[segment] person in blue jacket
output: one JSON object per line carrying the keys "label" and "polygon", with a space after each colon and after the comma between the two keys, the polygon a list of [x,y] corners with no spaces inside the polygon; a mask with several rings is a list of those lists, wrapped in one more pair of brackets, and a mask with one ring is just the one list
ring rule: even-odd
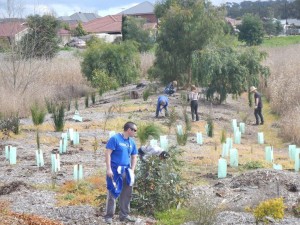
{"label": "person in blue jacket", "polygon": [[133,139],[137,131],[137,125],[132,122],[126,122],[123,128],[123,133],[118,133],[112,136],[107,143],[106,146],[105,160],[106,164],[106,180],[108,193],[107,196],[105,222],[111,225],[113,216],[115,212],[116,200],[119,196],[119,204],[120,208],[119,217],[120,221],[127,222],[134,222],[136,219],[129,217],[130,207],[130,203],[132,195],[133,186],[134,178],[134,171],[136,166],[138,153],[135,141]]}
{"label": "person in blue jacket", "polygon": [[163,108],[165,111],[165,116],[168,116],[168,104],[169,102],[168,97],[167,97],[163,95],[161,95],[160,97],[159,95],[157,102],[156,113],[155,117],[158,118],[159,112],[160,114]]}

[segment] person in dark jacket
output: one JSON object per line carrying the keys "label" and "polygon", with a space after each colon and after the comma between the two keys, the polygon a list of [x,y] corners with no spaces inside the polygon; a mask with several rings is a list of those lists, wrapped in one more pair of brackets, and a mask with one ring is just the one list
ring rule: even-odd
{"label": "person in dark jacket", "polygon": [[166,94],[171,95],[175,93],[177,89],[177,81],[175,80],[171,82],[165,87],[164,94]]}
{"label": "person in dark jacket", "polygon": [[159,112],[160,114],[163,108],[165,111],[165,116],[168,116],[168,106],[169,102],[168,97],[167,97],[163,95],[161,95],[160,97],[159,95],[157,102],[156,113],[155,117],[158,118]]}
{"label": "person in dark jacket", "polygon": [[[263,105],[262,103],[261,94],[258,92],[256,87],[252,86],[250,88],[250,92],[253,93],[254,93],[254,108],[255,106],[254,113],[256,121],[257,122],[253,125],[263,125],[264,123],[264,119],[262,113],[262,109]],[[259,121],[260,119],[260,123]]]}

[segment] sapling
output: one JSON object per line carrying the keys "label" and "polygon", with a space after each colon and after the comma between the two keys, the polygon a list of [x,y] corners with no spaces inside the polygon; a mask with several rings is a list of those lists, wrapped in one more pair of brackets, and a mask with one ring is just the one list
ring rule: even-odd
{"label": "sapling", "polygon": [[85,107],[88,108],[89,106],[89,97],[88,93],[85,97]]}
{"label": "sapling", "polygon": [[146,101],[147,101],[149,97],[151,94],[149,87],[148,89],[146,89],[143,93],[143,100]]}
{"label": "sapling", "polygon": [[63,131],[64,125],[65,109],[65,107],[63,103],[59,103],[61,104],[56,105],[55,109],[53,113],[53,119],[55,131]]}
{"label": "sapling", "polygon": [[96,92],[92,92],[91,94],[91,98],[92,104],[95,104],[96,100]]}
{"label": "sapling", "polygon": [[40,140],[39,129],[39,125],[41,125],[44,121],[46,113],[46,111],[42,106],[41,108],[37,102],[35,102],[35,104],[31,107],[31,111],[32,119],[33,122],[36,127],[36,139],[37,145],[38,155],[40,155]]}
{"label": "sapling", "polygon": [[139,126],[138,132],[137,135],[142,146],[143,145],[146,143],[150,136],[155,139],[159,139],[161,132],[161,128],[155,124],[153,123],[150,124],[142,126]]}
{"label": "sapling", "polygon": [[178,114],[175,110],[175,107],[171,107],[171,109],[169,113],[169,116],[167,118],[167,125],[169,129],[169,134],[170,134],[172,126],[175,124],[178,118]]}
{"label": "sapling", "polygon": [[75,110],[78,110],[79,106],[78,105],[78,99],[76,97],[75,102]]}

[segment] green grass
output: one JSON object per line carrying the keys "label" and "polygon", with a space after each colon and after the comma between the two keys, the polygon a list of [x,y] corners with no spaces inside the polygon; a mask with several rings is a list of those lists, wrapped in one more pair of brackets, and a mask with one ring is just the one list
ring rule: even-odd
{"label": "green grass", "polygon": [[157,220],[157,224],[160,225],[178,225],[182,224],[187,221],[186,220],[188,213],[189,212],[185,209],[173,209],[162,212],[159,212],[155,213],[155,217]]}
{"label": "green grass", "polygon": [[264,39],[263,44],[260,46],[265,47],[277,47],[286,46],[294,44],[299,44],[300,42],[300,35],[289,35],[291,36],[287,36],[273,37],[269,39]]}

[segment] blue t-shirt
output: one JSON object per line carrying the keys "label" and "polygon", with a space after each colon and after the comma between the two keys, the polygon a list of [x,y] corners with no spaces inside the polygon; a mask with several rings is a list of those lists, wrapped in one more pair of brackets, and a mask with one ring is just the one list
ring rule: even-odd
{"label": "blue t-shirt", "polygon": [[131,155],[135,155],[137,154],[137,150],[135,142],[132,138],[125,139],[121,133],[117,133],[111,137],[106,145],[106,149],[108,149],[112,150],[111,159],[111,166],[130,166],[131,158],[130,160]]}

